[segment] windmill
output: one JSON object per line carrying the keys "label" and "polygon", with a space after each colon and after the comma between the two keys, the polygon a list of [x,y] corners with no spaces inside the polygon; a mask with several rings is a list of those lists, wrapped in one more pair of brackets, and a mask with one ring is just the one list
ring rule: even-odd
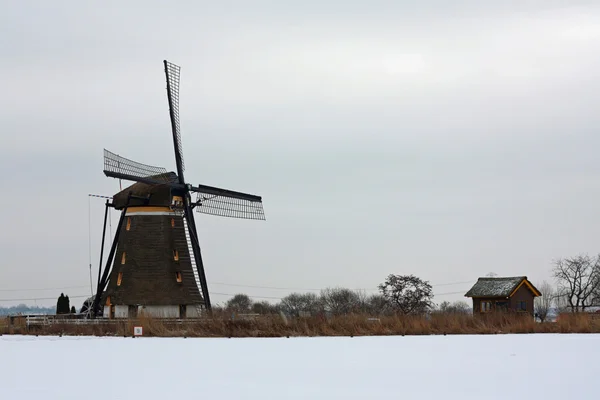
{"label": "windmill", "polygon": [[[112,202],[106,200],[97,288],[92,307],[94,317],[99,315],[101,303],[104,315],[110,317],[132,317],[142,310],[154,315],[183,317],[199,315],[202,309],[211,310],[210,297],[195,223],[194,212],[219,216],[259,220],[265,220],[261,197],[254,195],[203,185],[194,185],[185,181],[179,113],[179,93],[180,67],[165,60],[164,67],[172,137],[175,156],[176,172],[169,172],[164,168],[138,163],[104,149],[104,173],[107,177],[136,182],[112,196]],[[102,261],[106,230],[106,220],[109,207],[120,211],[120,218],[103,272]]]}

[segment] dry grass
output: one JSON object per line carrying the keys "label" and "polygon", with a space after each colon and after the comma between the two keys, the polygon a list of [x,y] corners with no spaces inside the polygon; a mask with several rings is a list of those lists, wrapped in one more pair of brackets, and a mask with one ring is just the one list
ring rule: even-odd
{"label": "dry grass", "polygon": [[385,316],[374,320],[365,315],[350,315],[331,318],[319,317],[285,319],[277,315],[267,315],[248,320],[232,320],[223,315],[218,315],[198,321],[168,321],[142,317],[136,320],[113,321],[91,325],[77,325],[66,323],[57,323],[46,326],[28,328],[23,320],[15,320],[11,326],[6,319],[0,319],[0,333],[10,334],[63,335],[132,336],[134,326],[143,326],[144,336],[167,337],[270,337],[303,336],[362,336],[385,335],[479,334],[529,333],[600,333],[600,318],[594,318],[590,315],[572,314],[563,315],[557,322],[537,323],[532,318],[514,315],[493,315],[479,316],[438,314],[429,317],[411,316]]}

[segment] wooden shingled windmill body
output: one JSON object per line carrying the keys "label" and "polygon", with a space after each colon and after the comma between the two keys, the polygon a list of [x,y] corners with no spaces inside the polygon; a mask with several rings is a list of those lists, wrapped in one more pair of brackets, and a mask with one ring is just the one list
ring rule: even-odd
{"label": "wooden shingled windmill body", "polygon": [[[138,163],[104,150],[104,174],[109,177],[137,182],[113,195],[112,202],[106,201],[97,288],[91,315],[95,317],[102,315],[109,318],[134,318],[141,312],[148,316],[182,318],[200,316],[204,310],[211,310],[210,296],[204,270],[193,211],[220,216],[265,220],[261,197],[249,194],[203,185],[193,185],[185,182],[179,116],[179,89],[180,67],[165,60],[164,65],[167,87],[167,94],[177,172],[169,172],[164,168]],[[102,261],[106,230],[106,221],[109,206],[120,211],[120,218],[105,266],[102,272]],[[192,200],[193,193],[197,199]]]}

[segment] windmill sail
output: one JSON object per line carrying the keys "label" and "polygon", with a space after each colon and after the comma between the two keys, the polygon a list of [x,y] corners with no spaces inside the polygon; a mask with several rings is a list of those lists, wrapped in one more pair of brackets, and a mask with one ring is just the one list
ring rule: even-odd
{"label": "windmill sail", "polygon": [[179,111],[179,97],[180,67],[174,64],[164,60],[164,64],[167,84],[167,95],[169,104],[171,124],[175,151],[175,155],[178,175],[180,176],[180,182],[184,184],[183,174],[185,167],[182,150],[181,135]]}
{"label": "windmill sail", "polygon": [[168,174],[166,169],[161,167],[152,166],[133,161],[123,157],[104,149],[104,174],[109,177],[153,184],[171,183],[172,177]]}
{"label": "windmill sail", "polygon": [[253,200],[233,197],[225,195],[218,195],[200,192],[197,192],[196,211],[200,213],[218,216],[235,218],[259,220],[265,220],[265,216],[261,199]]}

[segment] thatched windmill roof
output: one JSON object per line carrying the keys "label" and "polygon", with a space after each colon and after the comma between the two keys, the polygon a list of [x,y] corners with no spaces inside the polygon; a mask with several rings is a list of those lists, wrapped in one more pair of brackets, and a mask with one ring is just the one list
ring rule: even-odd
{"label": "thatched windmill roof", "polygon": [[[164,181],[166,185],[160,184],[151,184],[140,182],[135,183],[125,188],[113,196],[113,203],[116,209],[121,209],[125,206],[127,199],[129,193],[138,196],[144,197],[151,194],[149,205],[158,206],[169,206],[171,201],[171,190],[167,183],[174,183],[178,182],[178,177],[176,173],[172,172],[150,177],[147,178],[158,180],[156,181]],[[129,206],[143,205],[143,201],[138,199],[132,199],[129,204]]]}

